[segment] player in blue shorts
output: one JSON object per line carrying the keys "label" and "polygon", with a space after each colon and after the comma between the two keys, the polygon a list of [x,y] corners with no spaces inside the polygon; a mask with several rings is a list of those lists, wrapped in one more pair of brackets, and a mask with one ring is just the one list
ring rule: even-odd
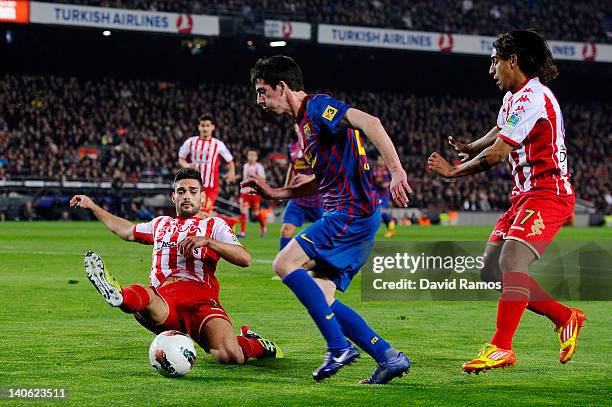
{"label": "player in blue shorts", "polygon": [[[283,214],[280,241],[280,251],[287,245],[294,235],[296,228],[300,227],[307,221],[315,222],[323,216],[323,209],[321,197],[318,193],[313,195],[289,200]],[[285,183],[285,187],[311,180],[314,176],[312,168],[305,160],[300,144],[299,140],[297,140],[289,145],[288,155],[290,162]],[[297,125],[295,129],[299,132]]]}
{"label": "player in blue shorts", "polygon": [[320,381],[333,375],[344,366],[354,361],[360,355],[349,339],[374,358],[378,364],[372,375],[360,383],[367,384],[382,384],[409,371],[410,365],[408,358],[371,329],[361,316],[335,298],[336,289],[344,292],[369,255],[381,220],[379,205],[380,198],[376,192],[363,143],[363,137],[367,137],[381,154],[392,175],[390,190],[393,198],[399,206],[406,207],[411,190],[394,146],[378,118],[351,107],[325,94],[307,94],[304,90],[301,68],[290,58],[282,55],[258,60],[251,72],[251,80],[257,94],[257,105],[276,114],[290,114],[299,126],[299,142],[307,163],[313,168],[315,178],[306,182],[280,188],[271,188],[263,179],[256,177],[242,182],[254,188],[263,197],[271,199],[290,199],[321,193],[324,207],[324,216],[298,234],[278,254],[273,263],[274,270],[305,307],[327,342],[327,353],[322,365],[313,372],[313,379]]}

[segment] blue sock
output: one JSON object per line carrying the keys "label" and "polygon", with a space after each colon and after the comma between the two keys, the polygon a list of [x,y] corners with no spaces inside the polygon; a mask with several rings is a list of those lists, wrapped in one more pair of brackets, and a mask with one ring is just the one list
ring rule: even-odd
{"label": "blue sock", "polygon": [[293,237],[286,238],[281,236],[280,239],[280,250],[282,250],[289,242],[292,238]]}
{"label": "blue sock", "polygon": [[382,219],[386,226],[388,227],[389,226],[389,222],[393,219],[392,218],[388,213],[384,212],[382,214]]}
{"label": "blue sock", "polygon": [[284,284],[290,288],[305,307],[326,340],[328,349],[340,349],[348,346],[348,342],[337,319],[334,316],[334,314],[330,308],[321,289],[313,279],[304,269],[297,269],[282,280]]}
{"label": "blue sock", "polygon": [[331,308],[335,314],[346,336],[377,361],[378,363],[386,361],[393,357],[397,356],[397,352],[389,351],[390,349],[394,350],[388,342],[387,342],[374,331],[370,327],[362,317],[353,310],[336,299]]}

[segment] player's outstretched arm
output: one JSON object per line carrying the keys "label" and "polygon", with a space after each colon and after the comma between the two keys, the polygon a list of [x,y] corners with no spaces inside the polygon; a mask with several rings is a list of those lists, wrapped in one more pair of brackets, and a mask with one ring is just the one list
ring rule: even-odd
{"label": "player's outstretched arm", "polygon": [[186,160],[182,158],[179,158],[178,163],[181,168],[195,168],[195,166],[190,163]]}
{"label": "player's outstretched arm", "polygon": [[260,177],[254,176],[249,179],[242,182],[240,187],[252,187],[258,195],[265,199],[283,200],[297,198],[312,195],[318,193],[319,189],[319,184],[315,177],[309,179],[305,182],[279,188],[271,188],[264,179]]}
{"label": "player's outstretched arm", "polygon": [[500,130],[496,125],[489,132],[479,139],[469,143],[463,143],[458,141],[451,136],[448,137],[448,142],[457,151],[462,163],[472,159],[486,148],[494,144],[498,137]]}
{"label": "player's outstretched arm", "polygon": [[225,180],[228,182],[233,182],[237,180],[238,178],[235,171],[235,164],[233,160],[226,163],[228,170],[226,175],[225,176]]}
{"label": "player's outstretched arm", "polygon": [[392,178],[390,188],[393,200],[400,206],[407,207],[409,202],[408,195],[412,190],[407,180],[407,175],[401,164],[398,154],[390,138],[382,125],[380,119],[367,113],[354,108],[349,108],[343,120],[351,127],[363,131],[367,137],[374,145],[384,159],[385,163],[391,174]]}
{"label": "player's outstretched arm", "polygon": [[251,265],[251,257],[245,248],[240,245],[221,242],[207,237],[192,236],[186,238],[177,244],[177,248],[182,255],[186,257],[193,256],[193,250],[202,247],[208,247],[216,252],[222,258],[232,264],[242,267],[247,267]]}
{"label": "player's outstretched arm", "polygon": [[70,201],[70,207],[76,207],[90,210],[106,227],[122,239],[128,241],[134,241],[133,228],[133,224],[127,220],[116,216],[105,210],[97,205],[87,195],[74,195]]}
{"label": "player's outstretched arm", "polygon": [[428,160],[427,165],[428,169],[435,172],[441,176],[447,178],[453,178],[460,177],[484,171],[500,163],[504,162],[514,147],[499,137],[492,145],[486,148],[479,154],[469,161],[457,166],[452,165],[437,152],[432,153]]}

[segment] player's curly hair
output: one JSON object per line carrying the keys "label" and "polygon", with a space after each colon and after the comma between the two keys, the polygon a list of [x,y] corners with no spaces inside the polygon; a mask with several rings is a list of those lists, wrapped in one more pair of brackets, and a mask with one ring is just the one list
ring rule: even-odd
{"label": "player's curly hair", "polygon": [[277,55],[269,58],[260,58],[250,72],[251,84],[254,86],[257,79],[263,79],[269,85],[274,88],[282,81],[286,83],[292,91],[304,91],[303,76],[301,69],[293,59],[287,56],[281,55]]}
{"label": "player's curly hair", "polygon": [[191,168],[181,168],[176,174],[174,178],[173,187],[175,188],[178,181],[185,179],[193,179],[198,181],[200,185],[201,188],[202,186],[202,178],[201,174],[198,170]]}
{"label": "player's curly hair", "polygon": [[518,29],[500,34],[493,43],[493,47],[501,58],[505,60],[509,59],[512,54],[516,55],[518,60],[518,64],[522,72],[529,76],[538,76],[542,82],[548,82],[556,78],[559,73],[558,69],[553,59],[552,54],[545,39],[533,29]]}

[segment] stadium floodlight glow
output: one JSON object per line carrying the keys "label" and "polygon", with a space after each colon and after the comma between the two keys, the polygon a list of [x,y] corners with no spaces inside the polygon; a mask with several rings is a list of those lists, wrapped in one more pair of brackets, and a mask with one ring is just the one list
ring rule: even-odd
{"label": "stadium floodlight glow", "polygon": [[286,41],[272,41],[269,43],[270,47],[283,47],[287,45]]}
{"label": "stadium floodlight glow", "polygon": [[107,37],[111,35],[111,31],[109,30],[104,30],[102,33],[102,35]]}

